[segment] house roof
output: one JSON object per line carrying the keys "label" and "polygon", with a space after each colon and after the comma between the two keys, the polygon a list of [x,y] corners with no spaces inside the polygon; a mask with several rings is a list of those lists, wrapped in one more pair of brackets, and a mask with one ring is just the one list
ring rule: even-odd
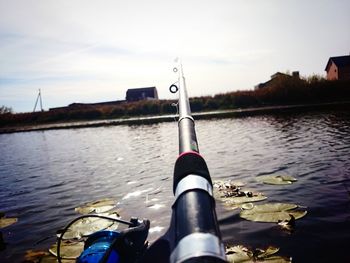
{"label": "house roof", "polygon": [[284,73],[278,72],[274,73],[276,74],[271,75],[271,79],[278,77],[284,76],[288,77],[292,77],[289,75]]}
{"label": "house roof", "polygon": [[140,88],[132,89],[128,89],[126,93],[126,100],[135,100],[149,98],[158,98],[157,90],[156,87],[148,87],[146,88]]}
{"label": "house roof", "polygon": [[137,88],[129,89],[126,91],[136,92],[149,91],[151,90],[152,92],[155,88],[156,90],[156,87],[146,87],[144,88]]}
{"label": "house roof", "polygon": [[330,57],[328,61],[326,66],[325,71],[328,71],[328,69],[332,62],[339,67],[343,67],[350,66],[350,55],[346,56],[342,56],[334,57]]}

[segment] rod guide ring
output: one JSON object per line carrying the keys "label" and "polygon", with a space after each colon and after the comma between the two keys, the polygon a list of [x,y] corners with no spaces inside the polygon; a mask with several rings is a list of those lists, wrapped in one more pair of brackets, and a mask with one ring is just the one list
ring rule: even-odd
{"label": "rod guide ring", "polygon": [[178,90],[178,89],[177,85],[173,84],[169,87],[170,92],[172,93],[176,93]]}

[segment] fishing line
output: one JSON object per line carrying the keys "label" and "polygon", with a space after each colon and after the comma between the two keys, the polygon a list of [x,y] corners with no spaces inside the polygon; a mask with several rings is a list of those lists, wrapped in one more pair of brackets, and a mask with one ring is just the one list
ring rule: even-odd
{"label": "fishing line", "polygon": [[[96,214],[90,214],[88,215],[84,215],[76,218],[69,223],[62,231],[60,236],[58,237],[57,242],[57,259],[59,263],[62,263],[62,259],[70,260],[74,260],[77,258],[65,257],[61,257],[60,252],[61,243],[64,235],[71,226],[76,222],[84,218],[92,217],[109,220],[124,224],[128,226],[132,226],[133,224],[130,222],[117,218],[113,218],[108,216],[104,216]],[[87,236],[83,236],[82,238],[86,237]]]}

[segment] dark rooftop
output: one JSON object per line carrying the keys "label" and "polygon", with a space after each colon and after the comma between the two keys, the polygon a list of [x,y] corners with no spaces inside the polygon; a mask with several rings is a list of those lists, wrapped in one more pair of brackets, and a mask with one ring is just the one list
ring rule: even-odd
{"label": "dark rooftop", "polygon": [[350,66],[350,55],[348,55],[346,56],[330,57],[327,63],[325,70],[327,71],[328,68],[332,60],[338,67],[341,67]]}

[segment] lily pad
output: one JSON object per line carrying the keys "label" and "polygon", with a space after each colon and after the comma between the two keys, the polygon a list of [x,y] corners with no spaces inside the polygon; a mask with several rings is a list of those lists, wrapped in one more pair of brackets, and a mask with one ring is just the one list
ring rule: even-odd
{"label": "lily pad", "polygon": [[114,200],[107,198],[106,199],[102,199],[97,201],[87,203],[79,207],[75,208],[75,211],[81,214],[98,213],[103,213],[112,209],[115,208],[115,200]]}
{"label": "lily pad", "polygon": [[254,208],[254,204],[252,203],[245,203],[241,205],[241,209],[248,210],[253,209]]}
{"label": "lily pad", "polygon": [[[91,217],[87,217],[79,220],[72,224],[63,235],[62,239],[66,240],[69,239],[79,239],[83,237],[90,235],[95,232],[103,230],[115,230],[117,229],[119,224],[115,221],[102,218]],[[118,218],[118,214],[106,214],[106,216],[112,217],[114,218]]]}
{"label": "lily pad", "polygon": [[267,197],[261,193],[252,193],[252,195],[248,196],[244,196],[232,197],[222,198],[221,200],[225,202],[225,204],[229,206],[232,205],[239,205],[244,203],[248,203],[261,201],[267,199]]}
{"label": "lily pad", "polygon": [[267,175],[265,176],[260,176],[256,178],[257,180],[266,184],[279,185],[287,185],[292,184],[292,183],[297,181],[297,179],[291,176],[287,175]]}
{"label": "lily pad", "polygon": [[249,251],[250,250],[242,246],[238,245],[239,246],[230,247],[226,247],[226,251],[227,261],[230,262],[234,263],[245,262],[250,262],[251,258],[248,254]]}
{"label": "lily pad", "polygon": [[[70,259],[74,260],[78,257],[79,257],[82,252],[84,248],[84,242],[78,242],[66,241],[62,241],[60,247],[60,254],[61,258],[66,259]],[[55,244],[50,247],[49,251],[53,256],[57,257],[57,244]]]}
{"label": "lily pad", "polygon": [[213,184],[214,188],[218,188],[220,190],[224,190],[231,189],[235,188],[242,187],[246,184],[240,181],[235,181],[229,180],[227,181],[217,180],[213,182]]}
{"label": "lily pad", "polygon": [[254,250],[250,250],[247,248],[243,246],[238,245],[238,246],[231,247],[227,247],[226,249],[226,253],[228,262],[241,263],[253,263],[257,262],[280,263],[288,263],[292,261],[290,260],[292,259],[279,256],[275,256],[274,254],[278,252],[279,248],[274,247],[270,246],[266,249],[260,249],[258,248]]}
{"label": "lily pad", "polygon": [[0,220],[0,229],[3,228],[4,228],[13,224],[17,222],[19,220],[16,218],[11,218],[1,217]]}
{"label": "lily pad", "polygon": [[291,216],[293,216],[295,220],[301,218],[306,215],[307,211],[303,211],[295,210],[294,209],[298,208],[298,205],[286,203],[266,203],[268,204],[256,205],[251,209],[247,210],[242,210],[240,213],[240,217],[251,221],[262,222],[273,222],[278,223],[282,221],[289,220],[291,219]]}
{"label": "lily pad", "polygon": [[289,220],[285,220],[278,222],[278,225],[283,229],[289,232],[292,232],[294,230],[295,224],[295,219],[293,215],[291,214],[290,213],[290,218]]}
{"label": "lily pad", "polygon": [[234,209],[239,207],[240,204],[260,201],[267,199],[265,198],[268,198],[261,193],[256,193],[249,191],[241,191],[241,188],[232,183],[232,181],[216,181],[214,184],[214,197],[219,200],[220,200],[225,203],[226,206],[230,207],[230,209]]}
{"label": "lily pad", "polygon": [[[25,255],[24,258],[26,263],[57,263],[57,258],[46,251],[38,251],[28,250]],[[68,261],[71,262],[73,261]]]}

